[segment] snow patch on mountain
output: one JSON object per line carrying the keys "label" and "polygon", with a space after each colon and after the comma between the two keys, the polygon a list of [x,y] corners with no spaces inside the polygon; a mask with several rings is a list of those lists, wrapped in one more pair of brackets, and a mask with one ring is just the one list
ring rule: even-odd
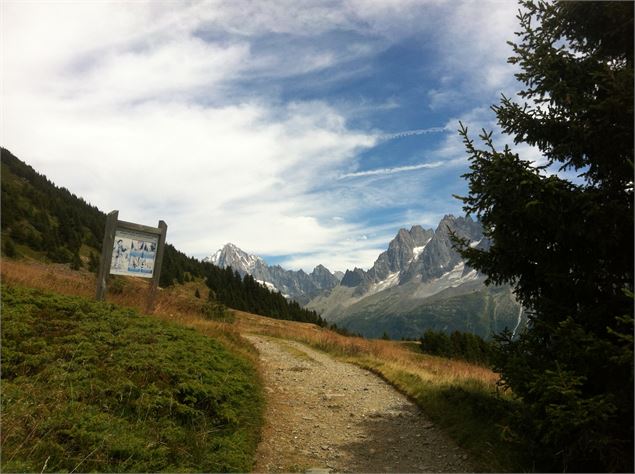
{"label": "snow patch on mountain", "polygon": [[428,243],[430,242],[431,238],[424,244],[425,245],[414,247],[413,250],[413,256],[411,260],[412,261],[414,261],[418,259],[418,258],[424,250]]}
{"label": "snow patch on mountain", "polygon": [[372,285],[368,291],[367,295],[373,294],[387,289],[395,286],[399,284],[399,272],[393,272],[388,275],[388,277],[383,280]]}
{"label": "snow patch on mountain", "polygon": [[213,263],[213,264],[218,266],[220,261],[220,258],[222,253],[222,249],[218,249],[213,255],[209,257],[205,257],[202,261],[207,262]]}
{"label": "snow patch on mountain", "polygon": [[450,287],[458,287],[466,283],[479,279],[478,271],[472,269],[464,275],[465,267],[465,263],[461,261],[453,267],[450,271],[446,272],[441,276],[433,279],[421,284],[412,294],[412,298],[419,299],[427,298]]}
{"label": "snow patch on mountain", "polygon": [[269,282],[262,280],[256,280],[258,279],[254,280],[261,285],[265,287],[271,291],[277,292],[281,293],[280,292],[276,287],[275,285]]}
{"label": "snow patch on mountain", "polygon": [[203,261],[206,261],[223,268],[230,266],[236,270],[247,273],[252,273],[258,264],[266,265],[263,259],[255,255],[252,255],[242,250],[232,243],[228,243],[209,257],[204,258]]}
{"label": "snow patch on mountain", "polygon": [[474,280],[478,278],[478,272],[472,268],[467,274],[464,275],[465,268],[465,264],[462,260],[449,272],[444,275],[441,279],[445,279],[449,282],[449,286],[456,287],[460,285]]}

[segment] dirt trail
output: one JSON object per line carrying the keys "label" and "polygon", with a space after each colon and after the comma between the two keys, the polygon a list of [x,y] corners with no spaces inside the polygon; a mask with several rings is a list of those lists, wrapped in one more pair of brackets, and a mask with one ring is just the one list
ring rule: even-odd
{"label": "dirt trail", "polygon": [[473,470],[469,457],[432,425],[414,404],[374,374],[353,365],[336,361],[327,355],[296,342],[250,335],[248,339],[254,343],[260,354],[268,403],[262,440],[257,453],[256,472],[330,472],[468,472]]}

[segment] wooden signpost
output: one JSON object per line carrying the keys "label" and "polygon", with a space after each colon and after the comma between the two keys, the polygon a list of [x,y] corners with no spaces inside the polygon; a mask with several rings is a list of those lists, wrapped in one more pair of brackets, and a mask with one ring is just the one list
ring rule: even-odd
{"label": "wooden signpost", "polygon": [[106,224],[97,280],[96,300],[104,300],[107,289],[107,280],[109,274],[133,276],[150,279],[150,287],[146,307],[148,313],[152,312],[159,281],[167,230],[167,224],[161,220],[156,228],[129,222],[118,220],[118,211],[114,210],[108,214]]}

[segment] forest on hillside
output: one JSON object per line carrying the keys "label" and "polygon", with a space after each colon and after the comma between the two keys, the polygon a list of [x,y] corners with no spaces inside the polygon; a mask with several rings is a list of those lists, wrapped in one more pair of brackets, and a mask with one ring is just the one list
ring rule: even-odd
{"label": "forest on hillside", "polygon": [[[47,178],[19,159],[5,148],[1,148],[1,211],[2,254],[11,258],[27,257],[48,262],[69,264],[74,269],[86,267],[93,272],[97,270],[106,217],[105,213],[63,187],[58,187]],[[243,278],[230,268],[224,269],[188,256],[170,244],[166,244],[159,285],[165,287],[190,281],[195,278],[204,278],[217,302],[232,308],[280,319],[301,321],[324,325],[324,321],[315,312],[304,309],[297,302],[287,299],[278,292],[273,292],[258,283],[249,274]]]}
{"label": "forest on hillside", "polygon": [[17,244],[29,255],[39,255],[53,262],[64,263],[72,263],[76,268],[82,265],[80,255],[83,247],[94,250],[100,249],[105,223],[105,215],[94,206],[64,188],[57,187],[43,175],[38,173],[3,147],[0,151],[2,167],[1,180],[1,198],[2,206],[1,221],[3,252],[9,257],[18,256]]}

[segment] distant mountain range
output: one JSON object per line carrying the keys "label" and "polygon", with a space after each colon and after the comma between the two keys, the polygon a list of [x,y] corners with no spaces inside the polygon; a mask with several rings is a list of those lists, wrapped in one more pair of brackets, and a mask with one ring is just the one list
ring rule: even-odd
{"label": "distant mountain range", "polygon": [[[310,309],[318,312],[329,322],[370,337],[377,337],[386,332],[392,337],[418,337],[427,329],[450,331],[457,330],[475,333],[486,337],[507,327],[513,331],[518,330],[525,324],[523,314],[509,287],[485,287],[484,276],[467,266],[452,248],[448,230],[453,230],[480,248],[488,248],[480,225],[469,218],[445,216],[434,231],[415,225],[409,230],[401,229],[369,270],[358,269],[333,273],[320,264],[310,273],[286,270],[279,266],[269,266],[259,257],[248,254],[232,244],[228,244],[205,260],[221,267],[232,267],[242,275],[249,274],[265,286]],[[106,214],[63,188],[59,188],[5,149],[0,147],[2,166],[2,255],[18,258],[22,256],[61,263],[67,263],[76,268],[88,265],[99,252]],[[220,302],[241,309],[266,311],[262,301],[253,301],[254,306],[244,306],[244,302],[253,300],[253,293],[244,285],[237,287],[233,277],[184,254],[168,244],[165,251],[160,283],[162,287],[184,282],[194,277],[203,278],[213,273],[216,294],[228,296]],[[308,316],[291,303],[278,317],[307,320]]]}
{"label": "distant mountain range", "polygon": [[329,292],[339,284],[341,277],[339,278],[322,265],[317,265],[309,275],[302,270],[296,271],[286,270],[278,265],[274,266],[267,265],[263,259],[257,256],[248,254],[232,243],[228,243],[209,257],[204,258],[203,262],[209,262],[222,268],[231,267],[242,275],[251,274],[256,280],[270,289],[275,290],[303,305],[308,304],[312,299]]}
{"label": "distant mountain range", "polygon": [[473,333],[487,337],[506,328],[516,331],[526,323],[522,312],[509,287],[485,287],[485,276],[468,267],[451,245],[450,231],[472,242],[471,246],[486,249],[490,243],[484,238],[481,225],[470,218],[446,215],[434,230],[415,225],[410,230],[401,229],[368,271],[358,268],[336,275],[320,264],[310,273],[286,270],[279,266],[269,266],[259,257],[248,254],[232,244],[228,244],[205,260],[222,267],[230,266],[242,274],[248,273],[265,285],[319,313],[325,319],[349,330],[371,337],[379,337],[385,332],[394,338],[419,336],[427,329],[450,332],[456,330]]}

